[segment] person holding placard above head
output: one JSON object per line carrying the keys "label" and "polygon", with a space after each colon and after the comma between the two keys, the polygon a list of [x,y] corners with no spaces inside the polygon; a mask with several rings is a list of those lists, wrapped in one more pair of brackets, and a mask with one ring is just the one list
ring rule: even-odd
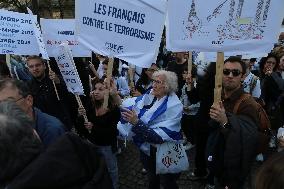
{"label": "person holding placard above head", "polygon": [[[143,153],[142,154],[145,158],[145,162],[149,184],[149,189],[159,189],[161,184],[164,189],[177,189],[178,187],[176,182],[180,175],[180,172],[188,169],[188,161],[187,156],[181,143],[183,138],[182,136],[180,122],[182,115],[182,111],[183,107],[175,92],[177,89],[177,77],[175,73],[168,71],[160,70],[153,73],[153,89],[141,96],[127,99],[122,102],[122,118],[118,124],[118,128],[121,136],[132,140]],[[172,154],[176,154],[177,156],[171,156]],[[179,155],[175,153],[178,151]]]}
{"label": "person holding placard above head", "polygon": [[[56,117],[61,120],[68,129],[72,129],[73,125],[70,114],[70,108],[68,107],[69,101],[68,96],[69,98],[69,93],[63,80],[60,80],[58,76],[50,69],[48,75],[46,71],[46,66],[43,59],[38,56],[29,56],[27,59],[27,65],[29,70],[33,77],[28,83],[31,89],[34,100],[34,106],[38,108],[44,112]],[[55,82],[56,88],[54,88],[53,81]]]}
{"label": "person holding placard above head", "polygon": [[200,103],[200,106],[196,114],[196,120],[194,132],[194,138],[196,154],[195,155],[195,170],[189,174],[189,179],[195,181],[195,180],[206,179],[208,175],[207,166],[207,162],[205,154],[207,141],[209,133],[209,126],[208,121],[210,120],[209,111],[214,99],[214,90],[216,67],[216,63],[211,62],[208,66],[203,68],[199,67],[197,73],[196,88],[193,82],[191,73],[188,73],[186,78],[187,86],[191,86],[191,91],[185,90],[191,103],[195,104]]}
{"label": "person holding placard above head", "polygon": [[[114,61],[114,63],[112,75],[113,78],[118,91],[120,96],[123,98],[124,97],[129,96],[130,92],[130,90],[126,79],[123,77],[119,75],[118,67],[118,63],[119,59],[115,58]],[[107,72],[108,65],[109,59],[105,59],[102,63],[103,64],[104,76],[106,76]]]}
{"label": "person holding placard above head", "polygon": [[[92,131],[85,136],[98,147],[98,152],[104,156],[108,169],[110,175],[115,189],[119,188],[118,187],[118,171],[116,155],[116,150],[117,130],[116,126],[120,118],[120,112],[119,107],[121,100],[113,80],[110,81],[110,86],[106,86],[106,84],[103,79],[98,79],[98,78],[92,81],[92,85],[93,91],[91,91],[90,95],[92,102],[92,106],[88,113],[89,122],[84,123],[86,129]],[[110,89],[110,95],[108,103],[108,108],[106,109],[103,107],[104,97],[106,95],[107,89]],[[82,108],[78,108],[79,115],[86,115],[86,111]]]}
{"label": "person holding placard above head", "polygon": [[[200,102],[194,103],[191,102],[187,95],[188,87],[187,83],[185,83],[182,88],[182,93],[180,99],[183,105],[183,114],[181,122],[181,126],[185,137],[185,141],[184,144],[186,149],[188,150],[194,147],[194,142],[195,144],[194,137],[194,130],[196,126],[196,115],[198,111],[200,106]],[[188,75],[188,69],[186,66],[183,73],[183,77],[185,81],[186,80]],[[194,78],[196,78],[196,69],[194,66]],[[196,87],[196,82],[195,80],[193,85]]]}

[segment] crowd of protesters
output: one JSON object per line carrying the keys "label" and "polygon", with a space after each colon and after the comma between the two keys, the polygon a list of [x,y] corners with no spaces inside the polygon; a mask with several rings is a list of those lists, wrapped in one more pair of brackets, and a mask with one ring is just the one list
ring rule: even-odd
{"label": "crowd of protesters", "polygon": [[[223,69],[221,102],[214,102],[214,94],[216,66],[215,62],[193,65],[192,73],[188,73],[188,54],[184,52],[173,53],[167,51],[162,43],[156,63],[147,68],[140,68],[115,58],[111,80],[108,83],[106,77],[109,58],[94,53],[91,60],[84,58],[75,58],[75,62],[86,96],[80,96],[84,107],[78,105],[74,96],[67,88],[54,60],[49,61],[52,69],[47,68],[47,63],[40,56],[12,56],[9,68],[4,61],[0,61],[0,187],[12,189],[21,188],[119,188],[117,156],[121,151],[121,140],[130,139],[140,151],[140,159],[143,166],[143,172],[148,175],[149,189],[174,189],[179,188],[177,182],[181,172],[157,174],[157,153],[160,145],[166,143],[183,144],[184,150],[195,149],[195,170],[188,175],[193,182],[206,181],[206,189],[219,187],[233,189],[243,188],[255,160],[264,164],[258,172],[255,180],[250,180],[252,188],[261,189],[276,188],[284,188],[283,150],[284,142],[284,47],[277,46],[266,57],[245,59],[240,56],[232,56],[225,60]],[[103,107],[104,97],[109,92],[108,108]],[[277,154],[270,160],[269,148]],[[267,126],[265,133],[261,128],[266,122]],[[133,71],[134,77],[130,78],[129,71]],[[266,114],[268,119],[261,120]],[[266,141],[259,140],[266,136]],[[87,123],[83,116],[88,118]],[[195,55],[192,62],[196,61]]]}

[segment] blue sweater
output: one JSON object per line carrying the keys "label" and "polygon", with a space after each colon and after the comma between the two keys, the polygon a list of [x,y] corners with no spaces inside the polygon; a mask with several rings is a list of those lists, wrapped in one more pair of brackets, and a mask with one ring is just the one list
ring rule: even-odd
{"label": "blue sweater", "polygon": [[54,141],[65,132],[64,126],[61,121],[60,121],[55,117],[49,115],[45,113],[41,112],[42,111],[34,107],[34,113],[35,121],[34,128],[37,132],[44,145],[45,148]]}

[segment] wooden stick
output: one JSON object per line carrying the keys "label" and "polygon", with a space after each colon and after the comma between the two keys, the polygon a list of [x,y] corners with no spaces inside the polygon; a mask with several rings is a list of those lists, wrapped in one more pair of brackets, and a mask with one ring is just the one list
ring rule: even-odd
{"label": "wooden stick", "polygon": [[[10,54],[6,54],[6,63],[10,71],[10,73],[12,73],[11,70],[12,72],[11,63],[11,55]],[[11,75],[12,77],[12,74]]]}
{"label": "wooden stick", "polygon": [[[106,82],[107,86],[110,86],[110,81],[112,77],[113,64],[114,60],[113,58],[110,58],[108,64],[107,75]],[[107,89],[107,92],[105,96],[104,97],[103,108],[107,109],[108,105],[109,95],[109,89]]]}
{"label": "wooden stick", "polygon": [[[79,108],[81,108],[85,109],[79,96],[80,95],[75,95],[76,100],[78,104]],[[84,121],[85,123],[88,122],[88,119],[86,115],[83,115]],[[91,129],[88,129],[88,132],[91,133]]]}
{"label": "wooden stick", "polygon": [[[52,81],[56,95],[58,100],[60,100],[60,98],[56,87],[55,82],[53,79]],[[47,61],[47,63],[49,71],[52,71],[50,65],[49,61]]]}
{"label": "wooden stick", "polygon": [[134,69],[129,66],[128,73],[129,74],[130,86],[131,89],[135,87],[134,82]]}
{"label": "wooden stick", "polygon": [[[78,106],[85,109],[79,96],[80,95],[75,95],[77,103],[78,103]],[[86,115],[83,115],[85,123],[86,122],[88,122],[88,119]]]}
{"label": "wooden stick", "polygon": [[91,61],[89,61],[89,66],[91,70],[95,76],[95,77],[99,78],[99,75],[97,71],[93,65]]}
{"label": "wooden stick", "polygon": [[224,59],[224,53],[222,52],[218,52],[217,55],[216,69],[215,80],[214,97],[214,104],[219,103],[221,100],[222,84],[223,71]]}
{"label": "wooden stick", "polygon": [[[192,68],[192,52],[188,52],[188,72],[191,76]],[[187,91],[191,91],[191,85],[188,85],[187,87]]]}

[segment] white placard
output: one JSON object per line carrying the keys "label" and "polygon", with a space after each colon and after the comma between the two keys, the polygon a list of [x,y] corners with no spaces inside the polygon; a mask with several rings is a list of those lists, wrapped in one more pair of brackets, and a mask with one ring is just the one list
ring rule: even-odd
{"label": "white placard", "polygon": [[80,79],[75,65],[73,59],[70,49],[67,44],[68,43],[63,43],[57,47],[57,54],[55,57],[57,63],[59,68],[67,87],[68,91],[74,94],[75,95],[84,95],[84,90]]}
{"label": "white placard", "polygon": [[[37,21],[37,17],[32,17],[32,23],[34,30],[35,36],[38,44],[39,50],[42,55],[42,58],[48,60],[49,60],[49,57],[46,49],[45,46],[42,34],[39,23]],[[32,11],[28,8],[27,9],[29,14],[33,16],[33,15]]]}
{"label": "white placard", "polygon": [[167,23],[167,49],[174,51],[190,51],[194,50],[204,52],[215,52],[219,51],[226,52],[234,52],[239,54],[246,53],[250,54],[268,52],[271,50],[272,44],[277,42],[279,31],[283,16],[284,0],[216,0],[212,1],[204,0],[178,0],[178,4],[176,0],[169,0],[169,7]]}
{"label": "white placard", "polygon": [[70,48],[72,52],[73,57],[90,57],[91,55],[91,50],[88,49],[84,46],[80,44],[79,43],[75,37],[75,19],[41,19],[41,26],[43,34],[45,45],[48,53],[50,57],[54,57],[56,53],[55,51],[56,47],[60,45],[62,42],[66,42],[67,41]]}
{"label": "white placard", "polygon": [[119,58],[128,62],[141,67],[150,67],[152,63],[156,62],[156,53],[159,47],[163,28],[165,20],[166,8],[166,0],[107,0],[109,1],[101,0],[76,0],[76,29],[79,41],[94,52],[107,56]]}
{"label": "white placard", "polygon": [[4,54],[27,55],[39,55],[40,53],[39,47],[35,35],[33,24],[33,20],[37,17],[33,15],[9,11],[1,9],[0,12],[0,54]]}

